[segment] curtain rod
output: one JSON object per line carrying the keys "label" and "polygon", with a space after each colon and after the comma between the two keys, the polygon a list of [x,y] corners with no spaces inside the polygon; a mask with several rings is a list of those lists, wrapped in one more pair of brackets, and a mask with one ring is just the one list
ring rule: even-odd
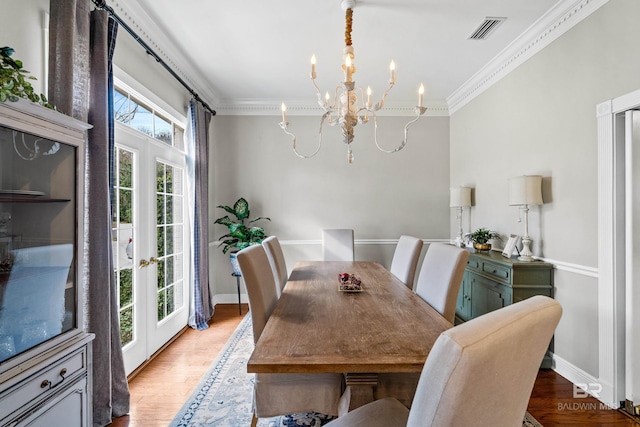
{"label": "curtain rod", "polygon": [[216,115],[216,111],[209,107],[209,105],[201,99],[197,93],[176,73],[171,68],[147,45],[145,41],[140,38],[115,12],[111,7],[106,4],[106,0],[92,0],[96,6],[108,12],[110,16],[132,36],[146,51],[150,55],[161,65],[180,83],[185,87],[190,94],[194,97],[196,101],[200,102],[204,108],[208,110],[212,115]]}

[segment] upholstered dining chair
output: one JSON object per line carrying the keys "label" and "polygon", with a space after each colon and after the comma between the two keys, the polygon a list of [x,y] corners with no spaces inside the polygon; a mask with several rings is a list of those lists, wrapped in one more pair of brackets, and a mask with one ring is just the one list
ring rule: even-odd
{"label": "upholstered dining chair", "polygon": [[402,235],[399,239],[391,262],[390,271],[393,274],[407,286],[412,290],[417,266],[423,244],[422,240],[412,236]]}
{"label": "upholstered dining chair", "polygon": [[264,248],[268,258],[274,277],[278,297],[279,297],[288,279],[288,275],[285,258],[280,244],[278,238],[275,236],[269,236],[262,241],[262,245]]}
{"label": "upholstered dining chair", "polygon": [[523,420],[539,367],[561,315],[562,310],[560,304],[545,295],[533,297],[478,317],[444,332],[439,336],[426,360],[410,410],[393,398],[381,399],[360,407],[329,423],[326,427],[425,427],[475,426],[512,427],[522,425]]}
{"label": "upholstered dining chair", "polygon": [[[313,411],[328,415],[338,416],[338,406],[343,386],[343,376],[339,374],[256,374],[254,383],[253,412],[252,426],[256,425],[258,418],[271,417]],[[278,300],[274,278],[265,249],[260,245],[253,245],[238,252],[237,259],[247,291],[252,322],[254,342],[257,342]]]}
{"label": "upholstered dining chair", "polygon": [[434,243],[429,245],[419,273],[415,291],[418,295],[439,312],[449,321],[453,324],[455,317],[455,311],[457,298],[464,272],[470,253],[465,249],[448,244]]}
{"label": "upholstered dining chair", "polygon": [[352,229],[323,229],[323,259],[326,261],[354,261],[354,233]]}

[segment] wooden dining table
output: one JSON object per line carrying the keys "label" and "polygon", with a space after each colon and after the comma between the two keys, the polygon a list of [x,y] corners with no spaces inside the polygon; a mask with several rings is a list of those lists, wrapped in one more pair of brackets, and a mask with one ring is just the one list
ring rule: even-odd
{"label": "wooden dining table", "polygon": [[[335,261],[300,261],[295,266],[247,364],[248,373],[343,373],[351,394],[350,410],[376,399],[389,396],[397,397],[409,407],[411,402],[419,374],[432,347],[440,333],[452,327],[450,323],[379,263],[362,261],[349,262]],[[362,292],[349,292],[339,291],[339,273],[349,273],[361,279]]]}

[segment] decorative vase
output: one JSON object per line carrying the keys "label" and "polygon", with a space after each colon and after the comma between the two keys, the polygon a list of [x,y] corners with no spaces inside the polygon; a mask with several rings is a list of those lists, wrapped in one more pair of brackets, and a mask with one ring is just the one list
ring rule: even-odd
{"label": "decorative vase", "polygon": [[492,246],[490,243],[475,243],[474,241],[473,246],[474,248],[477,252],[490,251]]}
{"label": "decorative vase", "polygon": [[233,275],[236,276],[241,276],[241,273],[238,261],[237,260],[237,254],[235,253],[231,253],[230,255],[230,259],[233,271]]}

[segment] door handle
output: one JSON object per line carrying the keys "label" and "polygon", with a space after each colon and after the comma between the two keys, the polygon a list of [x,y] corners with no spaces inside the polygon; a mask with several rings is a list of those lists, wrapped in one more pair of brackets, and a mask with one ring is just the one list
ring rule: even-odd
{"label": "door handle", "polygon": [[151,258],[147,261],[146,259],[141,259],[139,263],[139,269],[141,269],[150,265],[151,264],[155,264],[159,262],[159,260],[158,259],[154,257],[149,257]]}

